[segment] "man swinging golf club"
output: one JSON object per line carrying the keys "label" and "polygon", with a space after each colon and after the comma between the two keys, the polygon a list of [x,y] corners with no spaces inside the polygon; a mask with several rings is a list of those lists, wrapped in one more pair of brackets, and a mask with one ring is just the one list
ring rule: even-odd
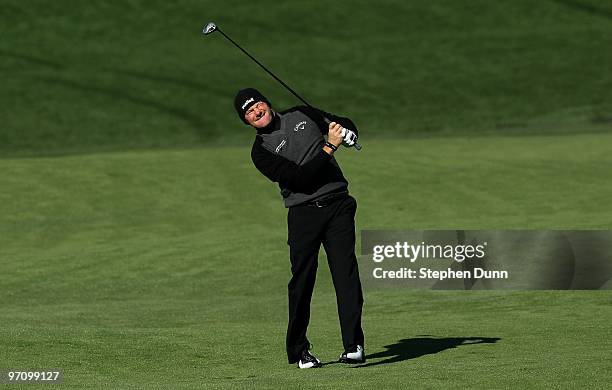
{"label": "man swinging golf club", "polygon": [[310,304],[315,282],[320,244],[324,245],[335,290],[344,350],[339,361],[346,363],[365,363],[364,338],[361,326],[363,298],[355,252],[355,226],[356,200],[348,194],[348,183],[333,155],[338,152],[340,146],[354,146],[357,138],[357,129],[350,119],[336,116],[308,106],[299,106],[280,112],[274,111],[270,102],[257,89],[249,88],[238,91],[234,101],[235,108],[242,122],[255,128],[256,134],[251,153],[252,160],[256,168],[271,181],[278,183],[285,205],[288,209],[288,241],[292,276],[288,286],[289,308],[289,319],[286,340],[286,348],[289,364],[298,363],[299,368],[313,368],[322,366],[321,361],[311,354],[309,341],[306,335],[310,317]]}

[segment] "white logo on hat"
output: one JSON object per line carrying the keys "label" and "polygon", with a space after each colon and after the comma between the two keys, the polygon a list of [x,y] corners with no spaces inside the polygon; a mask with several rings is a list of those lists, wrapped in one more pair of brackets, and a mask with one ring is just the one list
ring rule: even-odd
{"label": "white logo on hat", "polygon": [[250,103],[254,102],[254,98],[252,98],[248,99],[242,106],[241,109],[243,109],[244,110],[246,106]]}

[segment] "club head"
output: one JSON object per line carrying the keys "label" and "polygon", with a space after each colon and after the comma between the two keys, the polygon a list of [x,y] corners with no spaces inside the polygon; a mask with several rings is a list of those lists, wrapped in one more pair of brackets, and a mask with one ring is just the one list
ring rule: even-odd
{"label": "club head", "polygon": [[204,27],[202,31],[204,35],[207,35],[213,32],[217,29],[217,27],[214,22],[210,22]]}

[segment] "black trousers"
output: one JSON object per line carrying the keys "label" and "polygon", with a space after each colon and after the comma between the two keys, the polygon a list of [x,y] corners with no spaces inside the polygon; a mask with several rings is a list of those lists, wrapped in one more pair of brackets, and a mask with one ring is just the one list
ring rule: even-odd
{"label": "black trousers", "polygon": [[286,341],[287,354],[289,363],[294,363],[299,360],[301,351],[310,347],[306,334],[310,316],[310,304],[315,282],[318,263],[318,253],[322,243],[326,252],[336,294],[338,312],[344,348],[348,350],[358,345],[364,345],[364,337],[361,326],[363,298],[355,250],[355,225],[354,220],[357,204],[353,197],[347,195],[324,207],[315,207],[304,205],[290,207],[288,213],[288,242],[290,249],[290,256],[292,277],[288,285],[289,311],[289,320]]}

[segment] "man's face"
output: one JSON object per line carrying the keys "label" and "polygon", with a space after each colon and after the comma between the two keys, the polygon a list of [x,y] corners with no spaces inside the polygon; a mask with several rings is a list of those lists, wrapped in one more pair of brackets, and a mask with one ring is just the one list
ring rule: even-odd
{"label": "man's face", "polygon": [[262,128],[268,125],[271,121],[273,117],[272,111],[270,107],[267,103],[260,101],[250,106],[245,114],[245,118],[248,124],[256,128]]}

